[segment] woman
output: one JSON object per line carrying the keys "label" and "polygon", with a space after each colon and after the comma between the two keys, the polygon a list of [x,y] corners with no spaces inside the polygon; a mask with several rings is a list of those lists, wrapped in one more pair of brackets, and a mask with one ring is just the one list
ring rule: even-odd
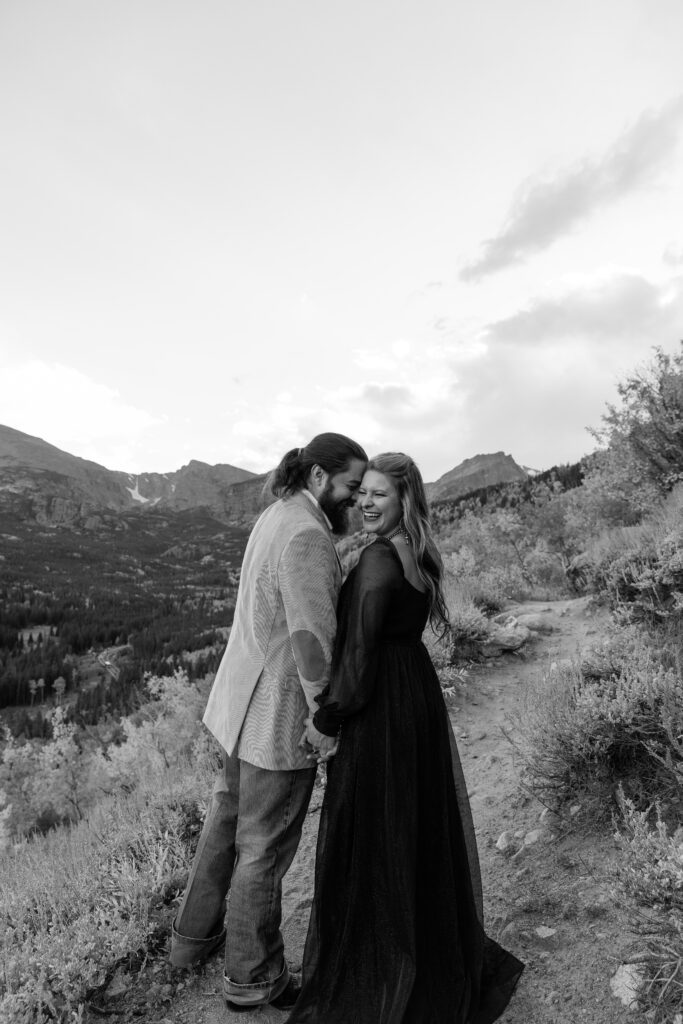
{"label": "woman", "polygon": [[425,487],[414,461],[400,453],[386,453],[370,461],[358,495],[365,530],[375,537],[342,587],[338,612],[338,630],[331,680],[313,720],[314,732],[340,737],[338,753],[330,763],[318,841],[314,898],[305,950],[302,992],[286,1024],[489,1024],[503,1012],[522,970],[522,964],[483,934],[478,860],[467,794],[439,680],[420,637],[428,619],[438,632],[447,629],[447,612],[441,588],[442,563],[430,532]]}

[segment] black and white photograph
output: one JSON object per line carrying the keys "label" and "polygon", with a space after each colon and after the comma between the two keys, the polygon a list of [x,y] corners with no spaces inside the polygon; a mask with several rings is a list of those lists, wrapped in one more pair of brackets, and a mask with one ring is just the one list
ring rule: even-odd
{"label": "black and white photograph", "polygon": [[683,6],[676,0],[366,0],[0,0],[0,1024],[629,1024],[683,1024]]}

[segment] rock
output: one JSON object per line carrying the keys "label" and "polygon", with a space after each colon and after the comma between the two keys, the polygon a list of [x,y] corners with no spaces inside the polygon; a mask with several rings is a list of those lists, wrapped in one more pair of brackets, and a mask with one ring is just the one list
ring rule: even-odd
{"label": "rock", "polygon": [[547,946],[550,945],[555,945],[554,938],[556,935],[556,929],[543,925],[538,927],[534,930],[534,934],[540,943]]}
{"label": "rock", "polygon": [[538,843],[543,835],[543,830],[539,829],[535,829],[525,833],[523,830],[515,833],[515,838],[522,838],[522,844],[512,858],[515,861],[521,860],[531,847]]}
{"label": "rock", "polygon": [[551,990],[545,997],[544,1001],[548,1004],[559,1004],[561,997],[559,992],[555,990]]}
{"label": "rock", "polygon": [[636,1008],[639,993],[645,982],[645,977],[642,968],[632,963],[627,963],[620,966],[610,980],[610,988],[613,995],[621,1001],[624,1006],[631,1008]]}
{"label": "rock", "polygon": [[499,851],[505,854],[510,852],[515,848],[510,833],[505,830],[499,837],[495,845]]}
{"label": "rock", "polygon": [[570,817],[574,817],[580,812],[581,808],[581,804],[575,804],[569,807],[569,811]]}
{"label": "rock", "polygon": [[553,623],[549,619],[547,614],[539,613],[524,613],[517,616],[517,623],[535,632],[548,633],[554,632],[556,628]]}
{"label": "rock", "polygon": [[494,624],[488,636],[481,644],[480,651],[483,656],[489,658],[497,657],[507,651],[513,651],[519,649],[530,638],[530,630],[525,626],[519,625],[516,620],[505,624]]}

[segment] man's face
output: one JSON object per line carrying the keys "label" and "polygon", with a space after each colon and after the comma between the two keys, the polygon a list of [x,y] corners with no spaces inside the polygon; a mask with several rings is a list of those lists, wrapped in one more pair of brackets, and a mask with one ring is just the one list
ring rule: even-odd
{"label": "man's face", "polygon": [[347,528],[348,510],[356,504],[354,499],[365,470],[365,461],[353,458],[346,469],[329,477],[318,499],[320,506],[326,514],[332,525],[333,533],[337,535],[344,534]]}

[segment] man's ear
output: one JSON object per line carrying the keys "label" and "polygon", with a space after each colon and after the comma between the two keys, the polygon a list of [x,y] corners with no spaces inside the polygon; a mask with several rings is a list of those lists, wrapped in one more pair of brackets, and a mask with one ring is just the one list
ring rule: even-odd
{"label": "man's ear", "polygon": [[313,464],[309,473],[309,486],[316,497],[324,488],[327,477],[326,471],[318,464]]}

